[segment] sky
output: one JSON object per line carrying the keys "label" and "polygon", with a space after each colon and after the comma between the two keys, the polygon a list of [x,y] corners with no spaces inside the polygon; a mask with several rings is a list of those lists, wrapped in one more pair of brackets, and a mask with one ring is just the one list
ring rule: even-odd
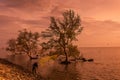
{"label": "sky", "polygon": [[108,46],[109,47],[113,47],[120,46],[120,0],[0,0],[0,45],[3,46],[4,46],[9,39],[14,38],[17,36],[19,30],[26,28],[30,30],[40,32],[44,30],[48,27],[49,27],[50,22],[49,21],[50,16],[54,16],[57,17],[61,15],[61,13],[67,10],[71,9],[75,11],[75,13],[79,14],[81,18],[82,24],[82,25],[84,28],[82,32],[79,36],[78,39],[79,41],[77,42],[78,46],[83,47],[104,47]]}

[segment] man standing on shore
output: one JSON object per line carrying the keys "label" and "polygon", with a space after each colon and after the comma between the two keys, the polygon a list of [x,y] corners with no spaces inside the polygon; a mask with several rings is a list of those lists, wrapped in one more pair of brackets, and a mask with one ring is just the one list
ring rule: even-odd
{"label": "man standing on shore", "polygon": [[36,61],[32,66],[32,72],[35,73],[36,73],[38,67],[38,63]]}

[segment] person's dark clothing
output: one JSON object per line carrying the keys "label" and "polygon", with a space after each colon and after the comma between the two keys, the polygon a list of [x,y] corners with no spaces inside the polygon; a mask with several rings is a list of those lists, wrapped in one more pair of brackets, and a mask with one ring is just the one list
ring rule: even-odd
{"label": "person's dark clothing", "polygon": [[36,73],[36,69],[38,68],[38,63],[35,62],[32,66],[32,72],[35,73]]}

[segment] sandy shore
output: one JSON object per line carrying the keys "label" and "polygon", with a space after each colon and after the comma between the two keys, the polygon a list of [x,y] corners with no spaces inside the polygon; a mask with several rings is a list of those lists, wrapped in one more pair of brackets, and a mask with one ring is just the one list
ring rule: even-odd
{"label": "sandy shore", "polygon": [[29,71],[25,69],[18,65],[16,65],[7,61],[8,60],[0,59],[0,80],[44,80],[42,79],[41,78],[39,75],[33,74]]}

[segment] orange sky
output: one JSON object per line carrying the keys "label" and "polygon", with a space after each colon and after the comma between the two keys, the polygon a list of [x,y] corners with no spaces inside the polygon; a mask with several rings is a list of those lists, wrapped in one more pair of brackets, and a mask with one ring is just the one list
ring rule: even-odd
{"label": "orange sky", "polygon": [[39,32],[43,30],[47,27],[49,26],[49,17],[52,16],[59,16],[64,10],[68,9],[72,9],[81,16],[82,22],[82,26],[85,28],[79,37],[79,46],[93,46],[91,47],[98,46],[120,46],[120,0],[0,0],[0,44],[1,46],[5,44],[7,40],[17,35],[17,31],[22,29],[25,28],[35,31],[39,31]]}

